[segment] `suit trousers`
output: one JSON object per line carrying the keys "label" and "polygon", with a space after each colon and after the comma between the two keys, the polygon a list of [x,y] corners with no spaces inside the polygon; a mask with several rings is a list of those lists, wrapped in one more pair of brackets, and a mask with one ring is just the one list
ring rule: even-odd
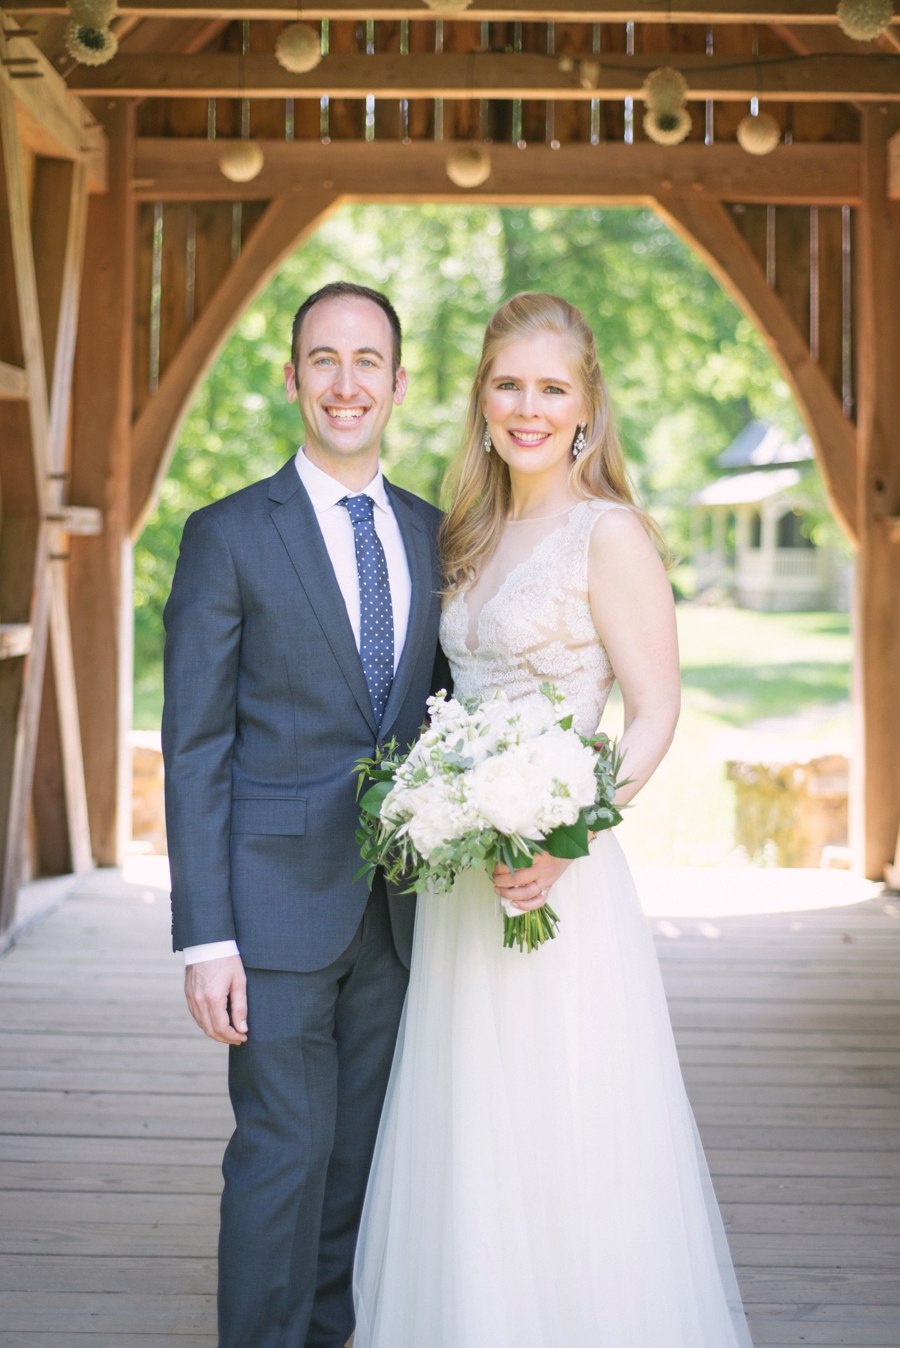
{"label": "suit trousers", "polygon": [[396,954],[383,882],[378,876],[354,939],[338,960],[321,970],[307,973],[248,968],[248,1041],[230,1049],[229,1088],[237,1126],[225,1153],[219,1253],[219,1348],[343,1348],[353,1329],[352,1268],[361,1211],[409,975]]}

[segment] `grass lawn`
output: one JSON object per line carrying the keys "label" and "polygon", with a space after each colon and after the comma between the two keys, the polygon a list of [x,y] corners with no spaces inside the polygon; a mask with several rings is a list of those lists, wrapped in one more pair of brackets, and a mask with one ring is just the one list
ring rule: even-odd
{"label": "grass lawn", "polygon": [[[734,786],[725,779],[724,760],[740,751],[741,731],[767,732],[767,739],[814,740],[849,737],[851,641],[848,615],[831,613],[755,613],[747,610],[679,605],[678,617],[683,687],[683,711],[670,753],[624,819],[619,835],[631,862],[637,865],[720,865],[733,853]],[[621,701],[615,689],[603,725],[611,733],[621,726]]]}
{"label": "grass lawn", "polygon": [[151,730],[156,731],[160,729],[163,703],[162,670],[161,664],[154,667],[140,678],[136,678],[133,691],[133,728],[137,730]]}
{"label": "grass lawn", "polygon": [[[679,605],[678,614],[683,686],[683,709],[676,736],[668,756],[625,819],[618,833],[631,861],[637,865],[720,865],[733,853],[734,786],[725,779],[724,760],[736,754],[736,734],[749,728],[798,741],[850,736],[850,646],[849,615],[830,613],[763,614],[740,609]],[[134,726],[138,729],[159,729],[162,704],[161,670],[148,672],[135,688]],[[622,706],[615,688],[604,718],[604,728],[613,734],[621,726]]]}

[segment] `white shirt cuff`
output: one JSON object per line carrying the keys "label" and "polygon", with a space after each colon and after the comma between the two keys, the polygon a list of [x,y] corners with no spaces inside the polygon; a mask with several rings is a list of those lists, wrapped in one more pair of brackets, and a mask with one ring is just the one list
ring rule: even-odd
{"label": "white shirt cuff", "polygon": [[187,947],[184,950],[185,966],[240,954],[235,940],[226,940]]}

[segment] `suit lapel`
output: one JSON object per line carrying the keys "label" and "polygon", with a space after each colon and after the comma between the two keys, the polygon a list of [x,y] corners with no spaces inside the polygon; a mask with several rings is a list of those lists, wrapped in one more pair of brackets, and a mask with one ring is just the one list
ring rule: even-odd
{"label": "suit lapel", "polygon": [[282,539],[299,580],[354,697],[373,732],[376,728],[370,696],[344,601],[312,505],[296,471],[294,463],[291,459],[271,481],[269,496],[276,504],[272,511],[272,520]]}
{"label": "suit lapel", "polygon": [[413,672],[425,641],[434,588],[433,549],[430,535],[403,497],[385,480],[386,485],[405,548],[411,581],[411,601],[406,635],[400,661],[393,681],[381,727],[380,738],[386,737],[401,708],[409,688]]}

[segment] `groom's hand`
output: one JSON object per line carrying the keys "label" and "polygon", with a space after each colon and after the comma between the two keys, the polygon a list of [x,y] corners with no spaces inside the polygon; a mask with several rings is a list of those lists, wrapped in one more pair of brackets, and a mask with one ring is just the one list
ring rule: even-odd
{"label": "groom's hand", "polygon": [[513,873],[506,866],[498,864],[494,869],[492,880],[497,894],[501,899],[505,899],[524,912],[546,904],[548,892],[572,862],[568,860],[556,858],[545,852],[535,856],[531,867],[518,869]]}
{"label": "groom's hand", "polygon": [[239,954],[189,965],[185,974],[185,993],[191,1014],[204,1033],[218,1042],[237,1045],[247,1042],[247,1000],[245,971]]}

